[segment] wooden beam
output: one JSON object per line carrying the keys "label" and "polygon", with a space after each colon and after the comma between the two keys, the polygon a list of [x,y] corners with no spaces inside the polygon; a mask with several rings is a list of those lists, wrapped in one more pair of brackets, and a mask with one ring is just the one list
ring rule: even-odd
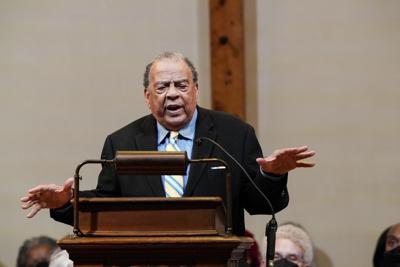
{"label": "wooden beam", "polygon": [[231,113],[245,119],[246,109],[245,88],[244,49],[243,0],[209,0],[210,21],[211,43],[211,67],[212,105],[213,109],[219,110]]}

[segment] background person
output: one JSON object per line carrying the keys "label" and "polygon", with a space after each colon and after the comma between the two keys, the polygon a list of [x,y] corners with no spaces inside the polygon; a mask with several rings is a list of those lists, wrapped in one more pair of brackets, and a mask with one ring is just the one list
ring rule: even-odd
{"label": "background person", "polygon": [[[274,262],[275,266],[284,266],[291,267],[289,266],[306,267],[310,267],[315,266],[314,259],[314,247],[312,241],[310,237],[303,227],[298,224],[294,223],[286,223],[280,225],[277,230],[276,234],[275,253]],[[265,260],[264,265],[265,267]]]}
{"label": "background person", "polygon": [[59,248],[56,243],[56,240],[46,236],[41,236],[37,237],[34,237],[26,240],[20,248],[18,253],[16,267],[42,267],[49,266],[50,258],[54,251]]}
{"label": "background person", "polygon": [[246,251],[245,255],[246,261],[246,266],[251,267],[258,267],[261,265],[262,259],[262,258],[258,243],[257,242],[254,238],[254,234],[248,230],[246,228],[245,232],[245,236],[248,237],[250,237],[254,239],[254,242],[252,246],[247,250]]}
{"label": "background person", "polygon": [[374,267],[400,267],[400,223],[393,225],[385,230],[380,236],[377,242],[373,260]]}
{"label": "background person", "polygon": [[385,253],[386,240],[387,234],[389,231],[391,227],[388,227],[382,232],[377,241],[377,242],[374,253],[373,260],[373,266],[376,267],[380,267],[382,263],[384,253]]}

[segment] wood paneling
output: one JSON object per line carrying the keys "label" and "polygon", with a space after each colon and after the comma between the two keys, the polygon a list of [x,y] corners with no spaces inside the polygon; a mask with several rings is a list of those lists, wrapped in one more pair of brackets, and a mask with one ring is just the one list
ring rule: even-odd
{"label": "wood paneling", "polygon": [[213,109],[229,112],[245,119],[245,89],[244,54],[244,37],[243,14],[243,0],[209,0],[210,18],[211,46],[211,68],[212,102]]}

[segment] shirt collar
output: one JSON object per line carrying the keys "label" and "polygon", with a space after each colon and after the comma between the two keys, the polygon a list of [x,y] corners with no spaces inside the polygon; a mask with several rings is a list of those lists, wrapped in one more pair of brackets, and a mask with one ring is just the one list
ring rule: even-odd
{"label": "shirt collar", "polygon": [[[195,129],[198,113],[196,108],[194,112],[191,120],[186,126],[179,130],[179,134],[184,138],[189,140],[193,140],[194,139]],[[169,132],[169,130],[168,130],[164,127],[157,121],[158,139],[157,143],[158,145],[162,143],[167,136]]]}

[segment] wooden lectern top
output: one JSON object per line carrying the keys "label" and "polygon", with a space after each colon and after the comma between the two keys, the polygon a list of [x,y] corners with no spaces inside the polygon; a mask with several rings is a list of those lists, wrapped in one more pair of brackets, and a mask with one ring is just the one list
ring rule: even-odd
{"label": "wooden lectern top", "polygon": [[221,197],[194,197],[172,198],[155,197],[147,198],[142,197],[128,198],[79,198],[79,229],[83,236],[177,236],[184,235],[188,236],[207,235],[223,235],[225,232],[225,210]]}

